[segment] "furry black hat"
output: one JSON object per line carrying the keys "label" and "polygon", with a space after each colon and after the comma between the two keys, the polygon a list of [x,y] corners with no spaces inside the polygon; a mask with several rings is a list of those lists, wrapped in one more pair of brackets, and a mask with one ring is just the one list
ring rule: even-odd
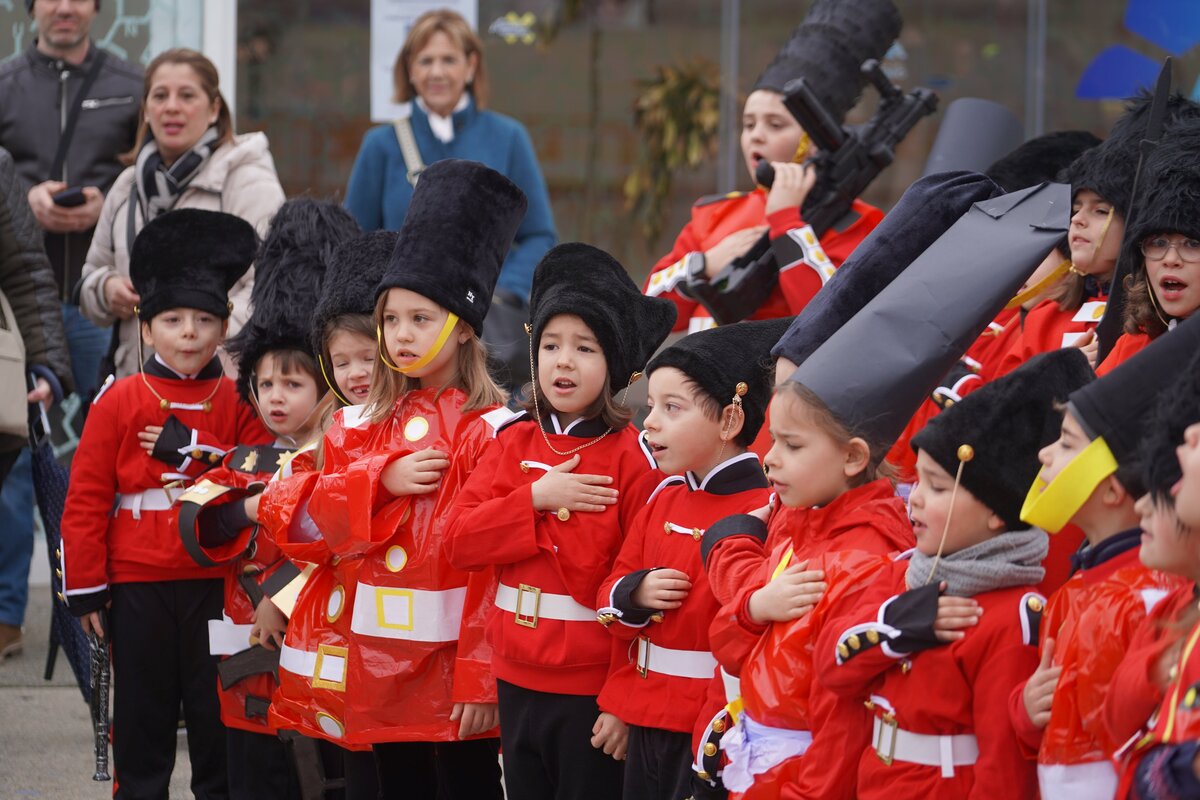
{"label": "furry black hat", "polygon": [[319,354],[325,349],[325,328],[330,321],[342,315],[359,315],[371,317],[375,307],[378,287],[391,259],[399,235],[396,231],[379,230],[359,235],[344,242],[333,251],[320,296],[312,315],[311,326],[313,351]]}
{"label": "furry black hat", "polygon": [[174,308],[191,308],[209,312],[222,319],[229,318],[231,307],[228,295],[231,288],[250,268],[256,254],[257,236],[252,226],[239,217],[226,213],[193,209],[180,209],[163,214],[146,224],[135,239],[130,257],[130,278],[139,296],[138,317],[146,322],[163,311]]}
{"label": "furry black hat", "polygon": [[376,296],[392,288],[406,288],[440,304],[482,334],[482,328],[499,274],[528,206],[524,193],[508,178],[478,162],[455,159],[436,161],[422,172],[411,199],[389,266],[381,281]]}
{"label": "furry black hat", "polygon": [[274,215],[255,262],[255,281],[252,291],[252,315],[240,332],[226,343],[226,349],[238,365],[238,390],[249,401],[252,375],[259,360],[268,352],[279,350],[297,350],[313,355],[311,324],[312,313],[320,295],[323,278],[335,247],[362,232],[347,210],[336,204],[304,197],[286,201]]}
{"label": "furry black hat", "polygon": [[890,0],[816,0],[802,23],[794,29],[788,41],[756,81],[752,90],[765,89],[783,93],[787,82],[803,77],[831,116],[840,123],[858,101],[867,82],[861,71],[862,62],[872,58],[881,60],[899,34],[902,24],[900,14]]}
{"label": "furry black hat", "polygon": [[620,263],[607,252],[583,243],[564,243],[551,249],[535,268],[530,307],[531,329],[531,347],[536,351],[544,326],[556,315],[571,314],[580,317],[595,334],[604,353],[608,368],[610,389],[615,393],[628,386],[634,373],[642,370],[647,361],[670,332],[677,314],[676,306],[668,299],[644,296]]}
{"label": "furry black hat", "polygon": [[847,321],[883,290],[977,202],[995,197],[1002,192],[992,181],[975,172],[949,172],[927,176],[913,183],[905,192],[897,204],[849,257],[795,319],[792,325],[772,349],[771,353],[799,365]]}
{"label": "furry black hat", "polygon": [[[1159,394],[1146,422],[1145,434],[1139,446],[1138,457],[1144,489],[1160,502],[1172,502],[1171,489],[1181,479],[1182,474],[1175,449],[1182,444],[1185,429],[1200,421],[1200,352],[1196,352],[1176,374],[1175,379]],[[1170,339],[1177,331],[1159,339]]]}
{"label": "furry black hat", "polygon": [[1006,191],[1014,191],[1041,183],[1053,180],[1086,151],[1101,144],[1101,140],[1090,132],[1079,130],[1049,132],[1025,142],[992,164],[985,173]]}
{"label": "furry black hat", "polygon": [[952,476],[957,473],[964,444],[971,450],[962,471],[961,485],[1003,520],[1009,530],[1021,528],[1020,508],[1040,468],[1038,451],[1058,438],[1062,416],[1061,405],[1069,395],[1094,377],[1088,361],[1079,348],[1063,348],[1036,356],[1018,369],[972,393],[931,419],[911,440],[912,449],[924,451]]}
{"label": "furry black hat", "polygon": [[646,367],[647,377],[661,367],[674,367],[693,381],[722,408],[732,402],[739,384],[745,383],[747,390],[740,398],[745,421],[736,443],[747,446],[754,441],[764,421],[772,389],[774,376],[769,355],[771,348],[792,322],[791,317],[767,320],[745,321],[692,333],[656,355]]}
{"label": "furry black hat", "polygon": [[1061,184],[1047,184],[975,203],[971,209],[874,298],[816,349],[789,378],[811,390],[843,425],[881,450],[891,446],[922,402],[1062,236],[1069,222],[1069,188]]}

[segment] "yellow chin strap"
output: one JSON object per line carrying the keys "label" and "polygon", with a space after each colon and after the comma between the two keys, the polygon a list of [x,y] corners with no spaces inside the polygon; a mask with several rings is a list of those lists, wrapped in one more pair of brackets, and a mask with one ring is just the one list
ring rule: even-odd
{"label": "yellow chin strap", "polygon": [[1020,293],[1016,296],[1005,306],[1005,310],[1012,310],[1020,307],[1030,300],[1046,291],[1065,276],[1073,264],[1070,259],[1066,259],[1047,275],[1031,287]]}
{"label": "yellow chin strap", "polygon": [[1023,521],[1051,533],[1057,533],[1066,526],[1103,480],[1115,472],[1118,464],[1107,444],[1102,437],[1097,437],[1066,466],[1053,480],[1047,483],[1039,473],[1028,493],[1021,510],[1020,517]]}
{"label": "yellow chin strap", "polygon": [[342,404],[347,406],[352,405],[339,391],[337,387],[327,374],[322,355],[318,354],[318,363],[323,378],[328,387]]}
{"label": "yellow chin strap", "polygon": [[397,366],[390,361],[383,341],[381,328],[377,325],[377,341],[381,360],[392,371],[403,374],[409,374],[426,366],[438,356],[459,321],[458,315],[449,312],[446,321],[429,351],[411,364],[404,367]]}

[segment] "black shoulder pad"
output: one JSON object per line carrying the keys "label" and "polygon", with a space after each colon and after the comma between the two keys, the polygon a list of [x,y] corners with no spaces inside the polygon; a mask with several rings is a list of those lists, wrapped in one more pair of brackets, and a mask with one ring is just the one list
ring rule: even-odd
{"label": "black shoulder pad", "polygon": [[758,540],[761,544],[765,544],[768,533],[768,527],[766,523],[757,517],[749,514],[739,514],[723,518],[707,528],[701,542],[702,563],[706,565],[708,556],[712,550],[721,540],[735,536],[749,536]]}
{"label": "black shoulder pad", "polygon": [[532,418],[528,411],[523,411],[504,421],[496,430],[497,435],[503,430],[518,422],[528,421]]}
{"label": "black shoulder pad", "polygon": [[733,192],[712,194],[703,196],[694,203],[694,207],[701,207],[713,204],[730,199],[735,199],[746,195],[748,192],[734,191]]}

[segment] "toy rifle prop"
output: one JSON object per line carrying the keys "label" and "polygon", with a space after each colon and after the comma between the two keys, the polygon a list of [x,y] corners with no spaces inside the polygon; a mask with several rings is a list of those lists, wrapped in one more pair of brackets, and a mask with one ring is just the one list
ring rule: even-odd
{"label": "toy rifle prop", "polygon": [[[1148,157],[1157,147],[1161,139],[1170,92],[1172,59],[1168,56],[1164,61],[1156,82],[1154,96],[1148,117],[1146,134],[1139,144],[1139,155],[1126,218],[1126,230],[1132,226],[1141,188],[1142,169]],[[1104,314],[1094,331],[1098,346],[1096,367],[1102,363],[1123,331],[1124,311],[1126,295],[1124,283],[1129,267],[1126,259],[1119,259],[1112,278]]]}
{"label": "toy rifle prop", "polygon": [[104,612],[100,611],[101,623],[105,635],[99,635],[94,632],[88,634],[91,650],[90,673],[91,689],[89,706],[94,734],[95,766],[94,781],[107,781],[111,779],[108,770],[110,662],[109,656],[108,641],[109,621]]}
{"label": "toy rifle prop", "polygon": [[[802,77],[786,84],[784,103],[819,150],[811,161],[817,169],[817,181],[802,206],[802,217],[818,238],[850,215],[852,204],[881,171],[893,162],[895,147],[921,119],[937,110],[938,96],[928,88],[917,88],[906,94],[890,82],[875,58],[863,63],[862,71],[882,97],[873,117],[859,129],[845,129],[828,113]],[[719,325],[746,319],[767,300],[777,283],[780,265],[772,249],[769,235],[765,234],[748,250],[709,281],[704,274],[689,274],[680,291],[704,306]],[[756,180],[768,189],[773,183],[774,169],[764,161],[756,170]]]}

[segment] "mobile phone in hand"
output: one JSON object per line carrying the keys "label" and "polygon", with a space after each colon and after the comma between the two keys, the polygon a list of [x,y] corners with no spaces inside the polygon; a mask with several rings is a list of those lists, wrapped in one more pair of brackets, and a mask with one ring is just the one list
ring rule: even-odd
{"label": "mobile phone in hand", "polygon": [[51,199],[57,205],[61,207],[77,207],[86,203],[87,199],[81,187],[72,187],[52,195]]}

